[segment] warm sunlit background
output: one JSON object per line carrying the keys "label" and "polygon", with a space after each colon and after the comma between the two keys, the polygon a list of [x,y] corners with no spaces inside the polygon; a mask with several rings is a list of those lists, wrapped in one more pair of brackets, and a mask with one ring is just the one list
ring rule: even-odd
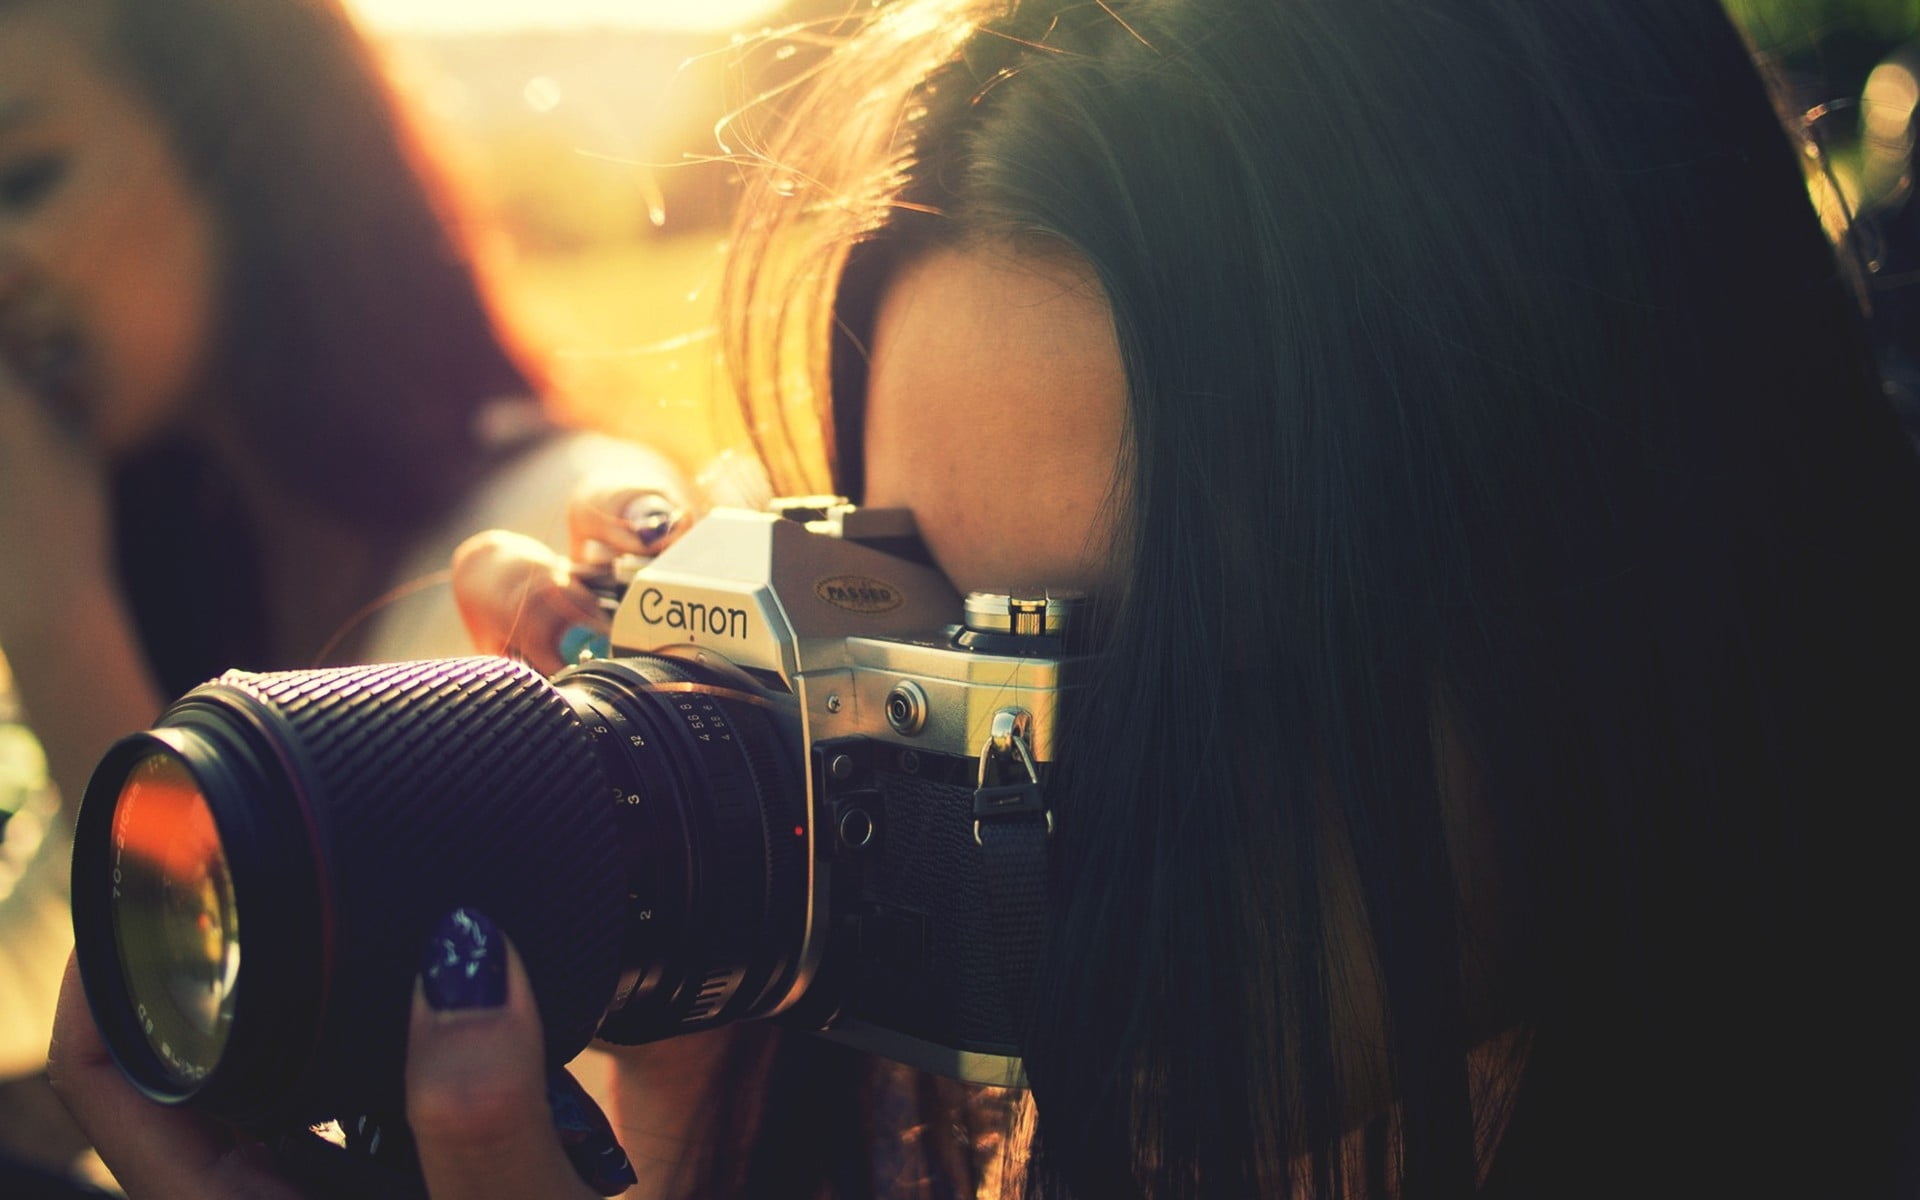
{"label": "warm sunlit background", "polygon": [[415,106],[497,228],[485,251],[510,317],[550,358],[560,408],[578,420],[660,445],[696,471],[744,439],[732,406],[717,402],[713,306],[722,241],[739,169],[716,161],[715,122],[752,95],[740,45],[790,22],[843,13],[846,0],[349,0],[348,6],[386,50],[403,97]]}
{"label": "warm sunlit background", "polygon": [[[720,244],[737,181],[734,168],[715,162],[714,122],[751,94],[738,46],[792,21],[834,17],[881,0],[346,0],[389,52],[403,92],[441,133],[499,227],[489,258],[500,268],[507,310],[537,344],[553,348],[560,405],[576,418],[659,443],[694,467],[743,440],[731,407],[717,403],[710,323]],[[1851,189],[1869,171],[1860,158],[1861,98],[1872,66],[1920,33],[1920,0],[1725,0],[1730,10],[1778,65],[1799,109],[1823,106],[1822,137],[1834,149],[1835,177]]]}
{"label": "warm sunlit background", "polygon": [[416,32],[469,33],[483,31],[522,31],[534,27],[577,29],[619,27],[624,28],[731,31],[764,15],[775,6],[767,0],[541,0],[537,4],[523,0],[350,0],[349,6],[369,24],[380,29]]}

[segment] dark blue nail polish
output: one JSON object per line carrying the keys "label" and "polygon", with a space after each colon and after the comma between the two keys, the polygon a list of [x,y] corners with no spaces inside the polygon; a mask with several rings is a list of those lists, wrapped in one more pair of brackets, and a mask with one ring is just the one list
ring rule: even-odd
{"label": "dark blue nail polish", "polygon": [[624,1152],[616,1142],[607,1142],[589,1163],[577,1157],[573,1161],[577,1171],[588,1186],[602,1196],[618,1196],[637,1183],[637,1175]]}
{"label": "dark blue nail polish", "polygon": [[678,524],[682,514],[658,494],[650,494],[634,500],[622,511],[622,519],[632,528],[642,544],[650,549],[669,534]]}
{"label": "dark blue nail polish", "polygon": [[476,910],[464,907],[455,909],[442,920],[428,940],[422,961],[422,988],[428,1004],[437,1011],[500,1007],[506,1002],[506,946],[501,934],[491,920]]}
{"label": "dark blue nail polish", "polygon": [[601,1195],[616,1196],[637,1182],[637,1176],[599,1106],[565,1068],[556,1068],[548,1076],[548,1097],[554,1124],[568,1158],[583,1181]]}
{"label": "dark blue nail polish", "polygon": [[555,1068],[547,1077],[547,1106],[553,1110],[553,1128],[559,1135],[568,1160],[583,1181],[602,1196],[616,1196],[638,1182],[633,1168],[612,1132],[612,1126],[583,1086],[564,1068]]}

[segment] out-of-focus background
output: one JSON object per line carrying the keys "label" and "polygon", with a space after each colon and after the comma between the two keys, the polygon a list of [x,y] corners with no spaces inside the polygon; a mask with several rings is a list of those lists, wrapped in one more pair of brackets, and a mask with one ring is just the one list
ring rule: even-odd
{"label": "out-of-focus background", "polygon": [[[538,344],[554,348],[559,405],[590,424],[654,441],[694,468],[745,439],[717,374],[711,322],[724,229],[742,165],[726,160],[714,125],[754,95],[753,73],[770,65],[761,34],[800,22],[828,20],[874,0],[352,0],[350,5],[389,49],[399,86],[421,108],[497,223],[489,251],[508,311]],[[1920,35],[1920,0],[1724,0],[1777,71],[1793,111],[1811,114],[1831,167],[1815,187],[1833,225],[1862,202],[1861,190],[1895,186],[1863,151],[1863,97],[1874,69]],[[1878,80],[1882,126],[1902,104],[1901,128],[1919,93],[1909,72]]]}
{"label": "out-of-focus background", "polygon": [[509,319],[533,344],[549,351],[557,404],[571,418],[657,444],[694,470],[745,439],[732,405],[723,402],[712,321],[726,226],[743,167],[715,127],[756,95],[758,77],[783,54],[769,35],[798,23],[831,20],[852,6],[843,0],[351,0],[350,7],[386,49],[396,82],[491,223],[481,250]]}
{"label": "out-of-focus background", "polygon": [[1826,155],[1825,169],[1816,173],[1812,190],[1831,231],[1836,231],[1857,212],[1905,200],[1911,167],[1912,135],[1910,130],[1920,86],[1920,0],[1722,0],[1729,12],[1744,28],[1776,78],[1791,114],[1805,120]]}
{"label": "out-of-focus background", "polygon": [[1725,7],[1763,53],[1787,73],[1801,100],[1816,104],[1845,99],[1858,99],[1872,68],[1900,46],[1920,34],[1920,3],[1915,0],[1723,0]]}

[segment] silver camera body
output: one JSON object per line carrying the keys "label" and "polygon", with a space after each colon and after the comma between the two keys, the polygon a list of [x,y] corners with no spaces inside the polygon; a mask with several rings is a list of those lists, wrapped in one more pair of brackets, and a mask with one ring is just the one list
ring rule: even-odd
{"label": "silver camera body", "polygon": [[[1017,1028],[990,910],[1008,899],[994,894],[980,827],[1005,818],[1052,826],[1044,798],[1064,706],[1071,704],[1080,656],[1069,651],[1078,595],[959,595],[927,559],[907,509],[865,509],[825,496],[777,502],[771,510],[716,509],[665,552],[603,591],[613,615],[608,665],[639,655],[696,663],[711,685],[686,685],[689,692],[722,692],[767,716],[804,783],[804,816],[790,830],[804,845],[804,882],[792,899],[805,907],[790,970],[749,1007],[755,1016],[781,1015],[836,1040],[950,1077],[1011,1087],[1021,1082]],[[733,737],[737,723],[689,694],[693,737]],[[715,982],[713,1002],[676,1015],[676,1032],[743,1008]],[[610,1040],[641,1040],[671,1031],[644,1028]],[[614,1010],[602,1035],[622,1023]]]}

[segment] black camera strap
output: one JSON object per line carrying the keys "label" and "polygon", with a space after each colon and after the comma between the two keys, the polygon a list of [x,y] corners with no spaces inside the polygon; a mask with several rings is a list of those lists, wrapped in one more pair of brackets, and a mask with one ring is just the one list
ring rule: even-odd
{"label": "black camera strap", "polygon": [[1047,887],[1047,846],[1051,820],[1043,812],[1023,818],[980,820],[976,833],[984,853],[989,913],[1001,979],[1014,1025],[1024,1041],[1032,1020],[1031,997],[1042,944]]}
{"label": "black camera strap", "polygon": [[1033,982],[1040,957],[1047,893],[1047,844],[1053,829],[1053,817],[1046,803],[1039,772],[1028,745],[1024,715],[1005,709],[996,715],[980,758],[979,785],[973,796],[974,835],[983,852],[989,912],[1002,984],[1015,1031],[1023,1044],[1031,1027]]}

